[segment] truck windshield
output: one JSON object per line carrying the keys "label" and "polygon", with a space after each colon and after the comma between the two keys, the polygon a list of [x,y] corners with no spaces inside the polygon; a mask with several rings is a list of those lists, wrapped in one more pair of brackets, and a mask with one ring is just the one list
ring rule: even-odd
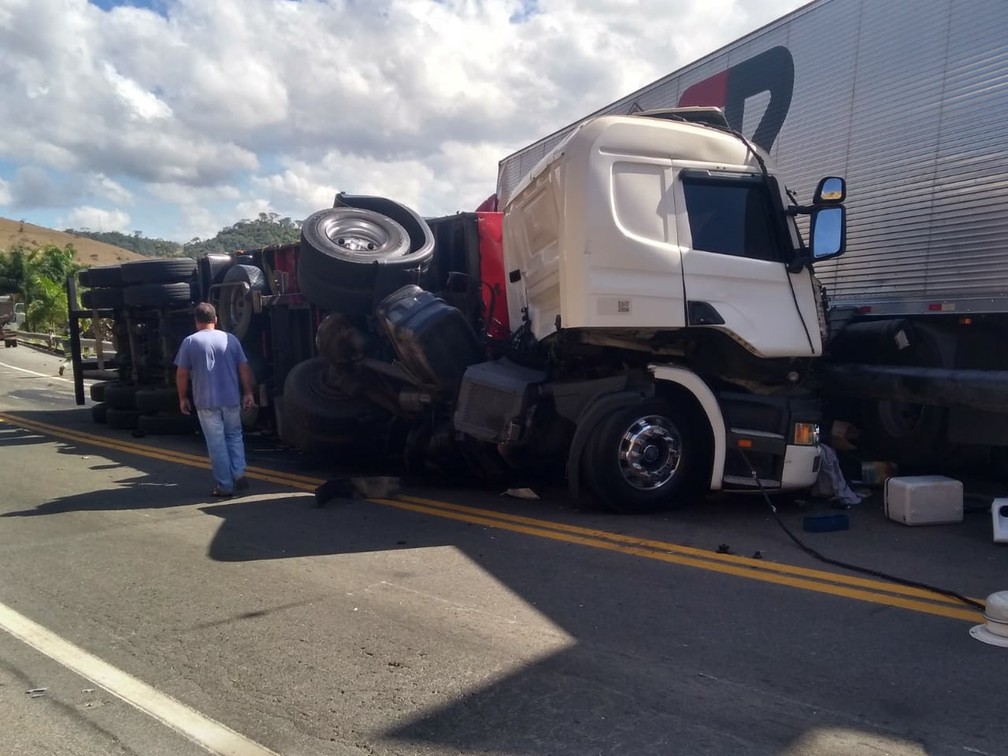
{"label": "truck windshield", "polygon": [[777,262],[784,261],[785,257],[777,222],[778,213],[774,208],[767,186],[762,180],[743,178],[713,178],[706,174],[702,176],[684,176],[684,189],[693,247],[698,250]]}

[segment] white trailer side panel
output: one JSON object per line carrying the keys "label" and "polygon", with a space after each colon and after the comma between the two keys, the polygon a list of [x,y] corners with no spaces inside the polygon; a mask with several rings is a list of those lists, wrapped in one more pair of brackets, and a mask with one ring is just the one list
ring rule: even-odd
{"label": "white trailer side panel", "polygon": [[[746,95],[742,112],[728,115],[734,125],[751,137],[768,109],[782,111],[782,121],[770,149],[788,183],[806,202],[821,175],[844,175],[848,181],[848,253],[841,258],[816,268],[835,304],[869,305],[878,313],[925,313],[940,306],[960,312],[1008,312],[1008,3],[1004,0],[819,0],[599,111],[616,114],[676,105],[686,93],[689,104],[726,105],[724,93],[717,90],[720,76],[732,86],[753,60],[784,47],[793,62],[793,90],[789,104],[772,103],[770,90],[786,91],[788,71],[765,68],[761,74],[777,76],[765,90]],[[568,131],[569,127],[502,160],[497,191],[502,199]],[[707,86],[708,102],[697,101],[696,86]]]}

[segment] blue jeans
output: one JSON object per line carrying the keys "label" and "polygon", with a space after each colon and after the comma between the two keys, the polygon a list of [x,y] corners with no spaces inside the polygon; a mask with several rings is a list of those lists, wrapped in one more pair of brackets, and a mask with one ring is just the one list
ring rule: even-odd
{"label": "blue jeans", "polygon": [[213,476],[220,488],[226,491],[233,490],[234,480],[245,475],[246,461],[243,441],[240,405],[196,410],[206,443],[211,464]]}

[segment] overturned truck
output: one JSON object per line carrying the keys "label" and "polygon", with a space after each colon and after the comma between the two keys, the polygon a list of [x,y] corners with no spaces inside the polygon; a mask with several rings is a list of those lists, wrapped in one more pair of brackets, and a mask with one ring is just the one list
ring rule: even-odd
{"label": "overturned truck", "polygon": [[[220,326],[241,338],[259,385],[259,413],[246,419],[305,451],[394,458],[411,471],[467,471],[484,476],[564,474],[574,496],[586,487],[602,505],[619,512],[639,512],[680,505],[694,492],[725,488],[793,489],[812,485],[819,471],[818,402],[805,386],[811,362],[822,352],[823,302],[811,265],[844,252],[844,186],[841,178],[822,179],[807,206],[792,202],[764,151],[729,127],[719,110],[690,108],[626,116],[604,116],[584,124],[553,150],[512,194],[503,212],[475,212],[430,219],[386,198],[337,194],[335,205],[304,220],[300,244],[187,260],[149,260],[90,270],[68,283],[74,333],[81,317],[104,316],[114,320],[118,380],[91,386],[95,420],[148,432],[193,431],[190,419],[177,414],[171,361],[179,342],[191,329],[191,304],[203,300],[216,304]],[[78,401],[85,402],[78,343],[73,352]],[[797,219],[808,221],[809,243],[803,241]]]}

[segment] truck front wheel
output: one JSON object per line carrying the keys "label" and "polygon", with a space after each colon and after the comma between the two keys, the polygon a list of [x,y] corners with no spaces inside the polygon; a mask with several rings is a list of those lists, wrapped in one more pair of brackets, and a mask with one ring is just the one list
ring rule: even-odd
{"label": "truck front wheel", "polygon": [[585,471],[586,481],[604,506],[618,513],[644,513],[686,504],[686,496],[699,465],[699,450],[690,416],[661,399],[652,398],[635,405],[615,410],[600,422],[592,439],[585,447],[582,467]]}

